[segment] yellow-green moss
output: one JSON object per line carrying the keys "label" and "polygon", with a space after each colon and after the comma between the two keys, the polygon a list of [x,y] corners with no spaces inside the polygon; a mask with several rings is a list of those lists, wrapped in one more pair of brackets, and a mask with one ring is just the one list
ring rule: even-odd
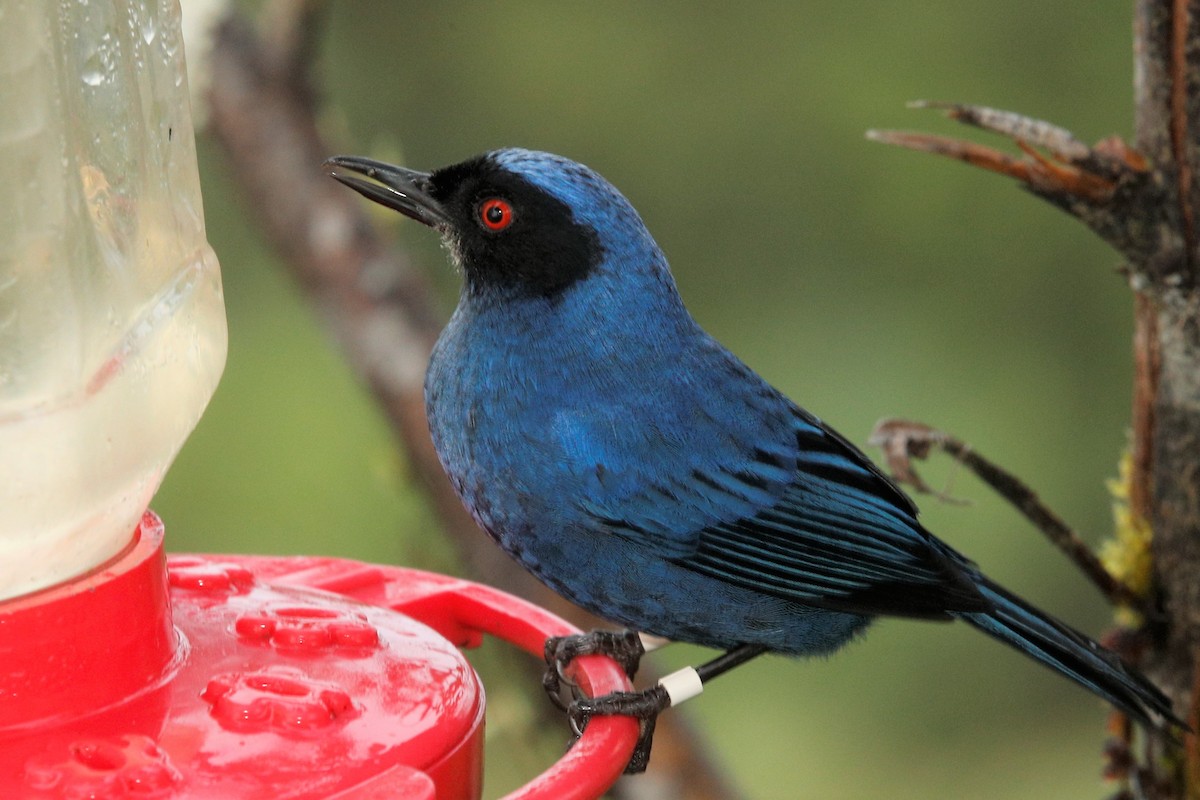
{"label": "yellow-green moss", "polygon": [[[1118,478],[1106,482],[1113,499],[1114,535],[1101,546],[1100,558],[1104,566],[1115,578],[1123,583],[1139,596],[1145,596],[1150,591],[1152,576],[1152,559],[1150,546],[1152,537],[1150,522],[1134,512],[1129,505],[1132,464],[1131,454],[1127,451],[1120,457]],[[1117,610],[1118,621],[1126,625],[1135,626],[1140,623],[1140,616],[1130,608],[1122,607]]]}

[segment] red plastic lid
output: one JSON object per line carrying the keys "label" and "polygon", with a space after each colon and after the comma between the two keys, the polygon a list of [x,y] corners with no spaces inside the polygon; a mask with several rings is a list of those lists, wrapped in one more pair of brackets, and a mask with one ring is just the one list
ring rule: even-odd
{"label": "red plastic lid", "polygon": [[[0,798],[298,798],[468,800],[479,796],[484,701],[479,681],[459,650],[491,632],[539,655],[545,637],[574,631],[557,617],[506,594],[455,578],[335,559],[180,556],[170,558],[169,603],[163,566],[161,522],[148,513],[131,548],[114,562],[81,580],[0,605]],[[637,723],[628,718],[597,718],[569,754],[509,799],[597,797],[619,776],[637,737]],[[604,658],[580,658],[575,678],[594,693],[629,689],[620,667]]]}

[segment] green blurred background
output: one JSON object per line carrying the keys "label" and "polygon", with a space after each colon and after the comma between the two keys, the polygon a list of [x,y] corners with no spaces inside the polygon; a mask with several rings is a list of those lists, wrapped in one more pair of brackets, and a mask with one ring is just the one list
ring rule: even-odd
{"label": "green blurred background", "polygon": [[[916,128],[972,136],[931,112],[905,110],[905,101],[922,98],[982,103],[1050,119],[1089,141],[1131,131],[1130,4],[1113,2],[867,2],[583,4],[398,3],[360,0],[334,4],[316,67],[337,149],[431,169],[504,144],[552,150],[589,164],[617,184],[638,208],[670,259],[686,302],[704,326],[782,389],[862,445],[877,418],[898,414],[951,430],[1024,478],[1094,543],[1112,527],[1106,489],[1127,436],[1131,297],[1116,271],[1120,259],[1079,225],[998,177],[864,140],[868,128]],[[723,679],[683,709],[711,738],[739,784],[754,798],[1094,798],[1106,793],[1098,775],[1105,708],[1087,694],[963,626],[890,621],[828,661],[761,660]],[[215,399],[155,499],[174,551],[328,554],[456,572],[457,568],[384,424],[285,271],[260,239],[217,146],[201,133],[201,166],[210,239],[222,262],[230,329],[229,362]],[[973,502],[965,507],[921,499],[927,525],[1026,597],[1094,633],[1109,621],[1105,605],[1058,553],[977,482],[940,459],[925,470],[932,484]],[[526,753],[507,722],[529,716],[505,685],[512,663],[486,672],[491,700],[488,795],[495,797],[553,757],[567,730],[550,732],[550,755]],[[429,230],[380,215],[376,218],[435,273],[448,314],[458,286]],[[677,646],[656,657],[665,668],[697,661],[708,653]]]}

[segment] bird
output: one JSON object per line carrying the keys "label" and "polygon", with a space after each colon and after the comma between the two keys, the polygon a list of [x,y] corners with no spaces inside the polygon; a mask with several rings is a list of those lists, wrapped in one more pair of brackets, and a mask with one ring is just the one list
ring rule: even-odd
{"label": "bird", "polygon": [[715,648],[726,654],[690,672],[691,690],[661,683],[644,691],[576,699],[570,709],[583,725],[592,714],[632,713],[645,723],[629,772],[644,770],[656,716],[716,676],[764,652],[800,657],[830,654],[858,637],[880,616],[964,622],[1075,682],[1153,730],[1182,724],[1162,691],[1111,651],[992,581],[976,564],[925,529],[910,498],[853,443],[775,388],[705,331],[685,307],[663,252],[630,202],[598,172],[560,155],[505,147],[427,173],[358,156],[336,156],[324,162],[329,175],[367,198],[436,230],[462,278],[458,304],[433,349],[425,379],[425,404],[432,440],[449,481],[476,522],[504,551],[551,589],[626,632],[599,632],[547,643],[548,662],[568,660],[581,653],[606,652],[621,658],[631,676],[643,650],[638,633]]}

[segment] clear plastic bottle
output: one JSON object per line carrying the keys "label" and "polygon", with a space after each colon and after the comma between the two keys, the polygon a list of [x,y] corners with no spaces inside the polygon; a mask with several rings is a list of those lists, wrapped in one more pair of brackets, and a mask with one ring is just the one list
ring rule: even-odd
{"label": "clear plastic bottle", "polygon": [[0,600],[82,575],[120,552],[130,541],[136,523],[211,396],[224,365],[227,337],[218,264],[205,235],[177,0],[0,0]]}

